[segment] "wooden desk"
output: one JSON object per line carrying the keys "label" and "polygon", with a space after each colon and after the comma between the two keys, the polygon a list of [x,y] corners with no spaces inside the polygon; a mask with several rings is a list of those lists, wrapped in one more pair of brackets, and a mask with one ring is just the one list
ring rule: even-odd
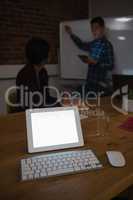
{"label": "wooden desk", "polygon": [[[110,136],[104,137],[90,137],[89,134],[96,123],[85,120],[82,121],[83,132],[85,141],[85,147],[89,147],[92,148],[100,159],[104,166],[104,168],[100,170],[90,171],[89,172],[72,175],[63,176],[25,182],[20,182],[20,159],[27,157],[26,136],[25,113],[17,114],[9,115],[4,117],[0,117],[0,130],[1,134],[0,143],[0,197],[1,200],[42,200],[108,200],[127,188],[133,184],[133,134],[122,130],[118,128],[118,125],[125,120],[127,116],[126,117],[117,113],[112,117],[111,126],[112,127],[111,131]],[[122,168],[114,168],[109,165],[107,159],[105,155],[105,150],[113,149],[122,151],[126,158],[127,163],[126,167]]]}

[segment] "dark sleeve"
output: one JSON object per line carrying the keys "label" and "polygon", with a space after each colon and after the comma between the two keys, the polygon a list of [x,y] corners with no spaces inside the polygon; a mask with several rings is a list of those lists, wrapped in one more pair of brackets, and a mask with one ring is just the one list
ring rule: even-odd
{"label": "dark sleeve", "polygon": [[43,92],[43,88],[46,87],[46,93],[45,96],[46,94],[46,99],[48,99],[50,95],[49,88],[48,89],[49,83],[49,79],[48,74],[46,69],[44,69],[40,72],[41,74],[41,80],[42,86],[42,90]]}
{"label": "dark sleeve", "polygon": [[[16,109],[17,112],[22,112],[26,110],[27,108],[28,110],[28,106],[25,105],[25,100],[24,102],[25,96],[24,88],[25,86],[25,80],[23,72],[21,72],[17,75],[16,82],[16,100],[17,102],[15,103],[19,104]],[[20,91],[23,90],[23,92]],[[23,97],[23,101],[22,99]]]}
{"label": "dark sleeve", "polygon": [[[49,79],[47,72],[46,73],[46,84],[49,88]],[[46,92],[46,94],[47,100],[50,96],[50,90],[47,88]]]}
{"label": "dark sleeve", "polygon": [[26,108],[25,105],[20,105],[21,101],[21,94],[20,89],[23,85],[24,87],[22,79],[20,72],[17,76],[16,81],[16,103],[19,104],[16,108],[17,113],[18,112],[22,112],[25,111]]}
{"label": "dark sleeve", "polygon": [[16,100],[18,104],[20,101],[20,90],[19,89],[21,84],[20,75],[18,73],[16,80]]}
{"label": "dark sleeve", "polygon": [[89,43],[87,42],[83,42],[79,37],[74,34],[71,34],[71,38],[76,45],[76,46],[82,50],[87,51],[89,51]]}

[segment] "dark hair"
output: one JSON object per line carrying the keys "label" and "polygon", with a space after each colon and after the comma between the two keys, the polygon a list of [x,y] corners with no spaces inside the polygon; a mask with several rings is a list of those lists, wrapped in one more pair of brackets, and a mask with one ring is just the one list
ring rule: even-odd
{"label": "dark hair", "polygon": [[104,19],[101,17],[96,17],[92,18],[90,23],[91,23],[92,26],[94,23],[97,23],[102,27],[106,26],[105,25]]}
{"label": "dark hair", "polygon": [[39,38],[31,38],[26,45],[25,51],[26,57],[29,63],[32,64],[39,64],[43,61],[47,60],[48,58],[49,49],[49,45],[48,42],[43,39]]}

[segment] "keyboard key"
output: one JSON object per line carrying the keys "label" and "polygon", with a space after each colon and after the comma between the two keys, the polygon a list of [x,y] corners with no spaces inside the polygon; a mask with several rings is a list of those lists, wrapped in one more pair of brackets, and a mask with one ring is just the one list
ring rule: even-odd
{"label": "keyboard key", "polygon": [[69,172],[70,174],[70,172],[74,172],[74,169],[72,168],[69,168],[65,169],[59,169],[55,171],[48,172],[48,175],[51,176],[61,174],[65,174]]}

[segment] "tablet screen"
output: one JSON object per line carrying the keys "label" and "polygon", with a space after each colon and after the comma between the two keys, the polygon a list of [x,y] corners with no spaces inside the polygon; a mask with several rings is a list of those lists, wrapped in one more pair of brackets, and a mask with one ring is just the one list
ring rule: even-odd
{"label": "tablet screen", "polygon": [[34,148],[45,147],[74,143],[75,143],[79,142],[78,135],[77,127],[76,126],[76,122],[73,110],[64,110],[62,111],[45,112],[33,113],[31,115],[32,130],[33,138],[33,146]]}
{"label": "tablet screen", "polygon": [[26,110],[26,118],[27,132],[28,150],[30,153],[35,152],[47,151],[61,149],[69,148],[74,147],[83,146],[84,144],[81,127],[79,113],[77,107],[62,107],[58,108],[52,108],[32,109]]}

